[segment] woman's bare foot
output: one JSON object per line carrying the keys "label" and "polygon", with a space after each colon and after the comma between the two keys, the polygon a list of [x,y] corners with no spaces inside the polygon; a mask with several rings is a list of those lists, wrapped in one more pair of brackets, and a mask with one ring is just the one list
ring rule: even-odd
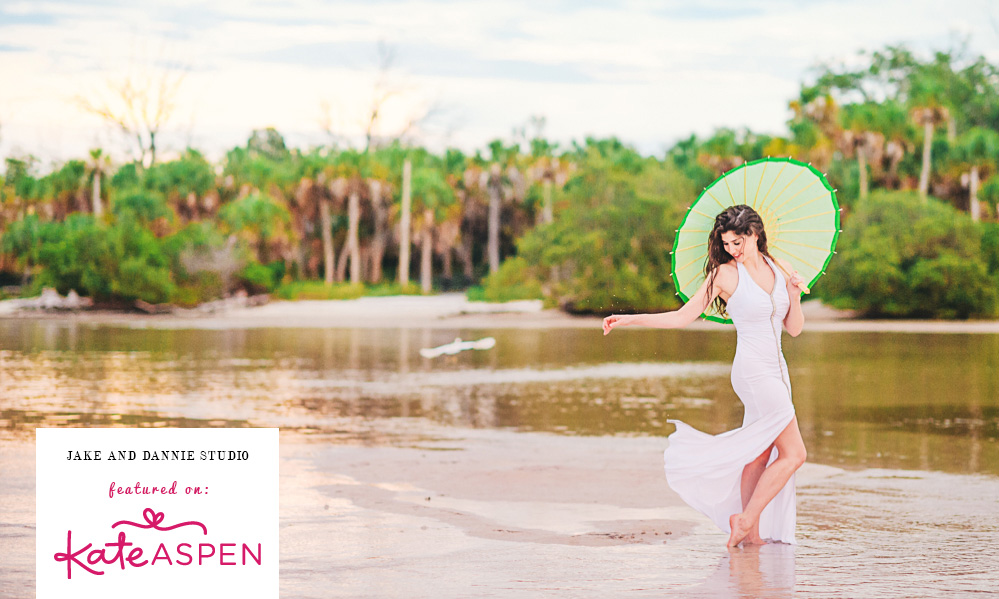
{"label": "woman's bare foot", "polygon": [[[729,547],[733,547],[737,545],[741,542],[749,538],[754,528],[753,524],[748,517],[741,513],[730,516],[730,525],[731,533],[727,545]],[[755,538],[759,538],[757,534]]]}

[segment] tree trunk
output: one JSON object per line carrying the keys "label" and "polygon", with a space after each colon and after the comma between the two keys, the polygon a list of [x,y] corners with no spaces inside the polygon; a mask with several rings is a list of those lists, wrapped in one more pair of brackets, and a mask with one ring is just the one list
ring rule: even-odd
{"label": "tree trunk", "polygon": [[312,276],[307,270],[307,261],[306,256],[308,249],[304,243],[299,243],[295,249],[294,254],[294,263],[295,267],[294,278],[311,278]]}
{"label": "tree trunk", "polygon": [[349,222],[348,235],[348,244],[350,255],[350,281],[353,285],[361,283],[361,269],[359,237],[360,199],[359,194],[356,189],[351,191],[348,197],[348,218]]}
{"label": "tree trunk", "polygon": [[547,224],[553,222],[553,208],[552,203],[553,183],[550,179],[546,178],[543,183],[544,204],[543,209],[543,223]]}
{"label": "tree trunk", "polygon": [[956,140],[956,119],[952,116],[950,116],[947,121],[947,139],[949,143],[953,144]]}
{"label": "tree trunk", "polygon": [[931,163],[931,150],[933,131],[933,122],[931,118],[926,118],[924,121],[924,141],[922,161],[922,166],[919,185],[919,192],[924,204],[927,200]]}
{"label": "tree trunk", "polygon": [[270,262],[270,256],[269,239],[261,234],[258,240],[258,257],[261,264],[265,265]]}
{"label": "tree trunk", "polygon": [[866,149],[862,146],[857,148],[857,156],[859,171],[859,196],[862,200],[867,197],[869,192],[869,187],[866,156]]}
{"label": "tree trunk", "polygon": [[405,286],[409,284],[410,251],[411,247],[410,235],[411,229],[411,178],[412,170],[411,163],[408,159],[404,161],[403,172],[403,180],[400,234],[400,246],[399,253],[400,257],[398,275],[400,285]]}
{"label": "tree trunk", "polygon": [[904,152],[901,143],[893,140],[886,144],[886,151],[889,157],[889,166],[887,182],[891,189],[898,189],[900,185],[898,174],[898,167],[901,161],[904,157]]}
{"label": "tree trunk", "polygon": [[490,273],[498,271],[499,267],[499,249],[500,205],[501,203],[499,183],[490,181],[489,190],[488,227],[488,245],[487,249]]}
{"label": "tree trunk", "polygon": [[430,293],[432,289],[432,231],[433,213],[429,209],[424,212],[424,224],[422,232],[421,251],[421,287],[424,294]]}
{"label": "tree trunk", "polygon": [[100,177],[101,179],[100,171],[95,170],[93,175],[92,198],[92,209],[96,219],[100,219],[103,215],[103,207],[101,201],[101,197],[100,193],[101,189]]}
{"label": "tree trunk", "polygon": [[444,251],[442,258],[443,258],[443,278],[450,283],[450,282],[453,277],[452,254],[452,248],[449,248]]}
{"label": "tree trunk", "polygon": [[979,185],[979,168],[977,165],[972,167],[971,171],[969,187],[969,208],[972,220],[977,223],[980,219],[980,207],[978,197],[977,197]]}
{"label": "tree trunk", "polygon": [[361,275],[363,279],[370,280],[370,271],[368,270],[372,252],[370,242],[360,246],[359,253],[359,263],[361,266]]}
{"label": "tree trunk", "polygon": [[332,237],[332,224],[330,212],[330,199],[323,197],[320,204],[321,213],[322,238],[324,254],[324,267],[325,283],[327,287],[331,287],[333,283],[334,279],[335,260],[334,259],[334,249]]}
{"label": "tree trunk", "polygon": [[382,263],[387,243],[387,229],[388,213],[383,202],[381,181],[371,179],[369,186],[374,217],[374,233],[371,244],[369,278],[370,283],[380,283],[382,276]]}
{"label": "tree trunk", "polygon": [[474,272],[474,268],[472,254],[472,241],[470,237],[463,238],[461,244],[456,248],[457,254],[462,263],[463,271],[467,283],[471,283]]}
{"label": "tree trunk", "polygon": [[350,244],[349,240],[345,240],[340,252],[340,254],[336,262],[336,281],[341,283],[345,281],[346,277],[346,269],[348,260],[350,256],[349,248]]}

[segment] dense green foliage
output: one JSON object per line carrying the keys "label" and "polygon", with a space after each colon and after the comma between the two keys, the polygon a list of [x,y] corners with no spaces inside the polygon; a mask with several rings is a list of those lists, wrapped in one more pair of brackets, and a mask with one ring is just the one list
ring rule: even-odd
{"label": "dense green foliage", "polygon": [[921,205],[918,196],[911,192],[876,192],[859,205],[840,238],[838,255],[832,264],[821,293],[835,305],[857,309],[869,316],[957,318],[999,316],[999,271],[996,267],[994,229],[986,236],[984,230],[952,207],[931,198],[927,206]]}
{"label": "dense green foliage", "polygon": [[43,240],[38,252],[38,264],[43,267],[39,277],[38,285],[54,287],[63,294],[72,289],[100,300],[119,298],[124,300],[141,299],[151,302],[163,302],[168,300],[174,289],[168,261],[154,235],[131,216],[124,217],[112,227],[95,221],[90,215],[74,214],[61,223],[49,223],[42,235]]}
{"label": "dense green foliage", "polygon": [[549,303],[577,312],[594,312],[663,310],[678,307],[671,279],[669,253],[672,248],[675,226],[680,222],[688,200],[695,195],[693,185],[675,166],[650,159],[639,159],[629,150],[617,147],[610,153],[595,147],[586,167],[568,185],[565,193],[567,205],[553,224],[535,228],[518,242],[519,260],[508,260],[497,274],[488,278],[484,288],[485,299],[511,299],[511,290],[522,290],[525,297],[536,296],[540,292]]}
{"label": "dense green foliage", "polygon": [[409,280],[431,281],[438,288],[469,288],[471,298],[497,300],[537,298],[572,311],[598,313],[666,310],[679,306],[669,274],[673,235],[696,191],[738,164],[768,156],[791,156],[825,171],[843,208],[839,252],[816,287],[815,296],[873,316],[945,317],[996,316],[999,262],[999,67],[958,48],[923,58],[900,46],[866,54],[847,66],[823,66],[790,102],[787,136],[721,129],[705,139],[691,134],[658,157],[645,156],[615,138],[582,140],[561,148],[538,132],[511,143],[497,139],[472,156],[452,148],[440,154],[395,143],[366,149],[290,148],[274,128],[253,131],[245,145],[231,149],[217,165],[192,148],[163,163],[109,166],[96,149],[87,160],[71,160],[40,175],[33,157],[8,158],[0,185],[0,281],[22,282],[25,295],[48,285],[115,302],[145,301],[193,305],[244,290],[290,298],[353,297],[360,294],[415,292],[416,286],[399,286],[403,163],[412,164]]}

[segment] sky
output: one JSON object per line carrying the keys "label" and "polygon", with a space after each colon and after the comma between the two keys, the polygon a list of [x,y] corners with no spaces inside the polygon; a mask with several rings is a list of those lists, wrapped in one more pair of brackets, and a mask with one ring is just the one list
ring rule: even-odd
{"label": "sky", "polygon": [[162,158],[192,145],[216,161],[227,149],[244,144],[254,128],[276,127],[291,146],[362,144],[364,125],[377,96],[391,92],[381,104],[379,136],[395,137],[412,121],[408,139],[436,150],[450,145],[472,153],[497,138],[512,142],[519,127],[532,136],[539,130],[533,117],[544,117],[541,135],[565,145],[588,136],[616,136],[647,154],[660,154],[680,139],[728,127],[772,134],[787,134],[788,103],[821,64],[862,64],[861,52],[901,43],[927,55],[967,38],[970,52],[999,63],[999,4],[985,0],[719,0],[704,1],[473,0],[359,0],[338,2],[255,0],[169,1],[149,0],[0,1],[0,157],[35,155],[40,168],[87,155],[89,148],[104,147],[117,162],[129,159],[128,144],[121,132],[84,108],[85,104],[115,106],[114,91],[130,80],[137,90],[154,90],[162,80],[174,85],[173,105],[157,139]]}

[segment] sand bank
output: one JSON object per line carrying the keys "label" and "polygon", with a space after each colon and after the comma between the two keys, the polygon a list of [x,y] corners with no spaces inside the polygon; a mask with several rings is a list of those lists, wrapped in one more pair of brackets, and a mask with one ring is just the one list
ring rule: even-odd
{"label": "sand bank", "polygon": [[[403,296],[369,297],[347,300],[274,301],[262,306],[239,308],[204,315],[146,314],[102,311],[50,312],[17,309],[0,301],[0,319],[54,319],[135,328],[182,329],[308,328],[425,328],[448,329],[533,328],[585,328],[600,329],[602,318],[593,316],[574,316],[556,309],[543,309],[540,300],[527,300],[503,303],[471,302],[461,293],[445,293],[431,296]],[[999,320],[944,321],[940,320],[879,320],[857,319],[853,312],[832,309],[816,299],[802,302],[806,332],[983,333],[999,333]],[[699,319],[686,328],[693,330],[733,330],[732,326]]]}

